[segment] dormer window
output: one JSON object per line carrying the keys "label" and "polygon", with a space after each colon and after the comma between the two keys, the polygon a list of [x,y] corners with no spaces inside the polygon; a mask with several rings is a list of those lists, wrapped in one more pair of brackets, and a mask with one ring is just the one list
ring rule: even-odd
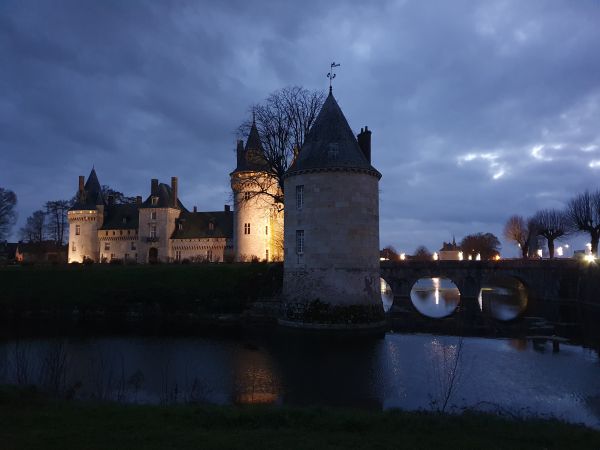
{"label": "dormer window", "polygon": [[183,229],[183,225],[182,223],[178,223],[178,230],[182,230]]}
{"label": "dormer window", "polygon": [[213,222],[209,222],[208,227],[209,231],[214,231],[214,224]]}
{"label": "dormer window", "polygon": [[154,196],[151,199],[151,203],[154,207],[155,206],[158,204],[158,197]]}
{"label": "dormer window", "polygon": [[127,222],[127,218],[125,217],[124,216],[122,220],[123,224],[126,224]]}

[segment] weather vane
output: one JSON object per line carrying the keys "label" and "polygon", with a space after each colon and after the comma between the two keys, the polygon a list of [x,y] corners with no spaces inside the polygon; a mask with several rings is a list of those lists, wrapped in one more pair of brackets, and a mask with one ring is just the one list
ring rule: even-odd
{"label": "weather vane", "polygon": [[340,64],[336,64],[335,62],[332,62],[330,66],[330,71],[327,75],[328,79],[329,77],[329,82],[330,94],[332,91],[332,81],[336,76],[337,75],[333,72],[335,68],[340,66]]}

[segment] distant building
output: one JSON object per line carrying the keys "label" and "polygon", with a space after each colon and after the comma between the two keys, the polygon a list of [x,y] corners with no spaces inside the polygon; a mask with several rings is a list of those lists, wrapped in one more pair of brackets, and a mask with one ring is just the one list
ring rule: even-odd
{"label": "distant building", "polygon": [[438,255],[439,260],[452,260],[454,261],[462,259],[462,252],[460,246],[457,245],[453,237],[453,241],[450,243],[443,242],[442,248],[439,250]]}
{"label": "distant building", "polygon": [[0,264],[5,264],[14,263],[16,260],[16,252],[18,244],[16,243],[10,243],[6,241],[2,241],[0,244]]}
{"label": "distant building", "polygon": [[15,255],[15,261],[21,263],[63,263],[67,261],[67,247],[64,245],[59,245],[52,241],[42,241],[44,242],[30,243],[21,243],[16,244]]}
{"label": "distant building", "polygon": [[265,179],[263,149],[254,123],[244,149],[243,141],[238,142],[236,169],[230,175],[235,207],[235,212],[226,204],[223,211],[198,212],[195,207],[190,211],[180,202],[179,195],[178,177],[172,177],[170,184],[159,183],[158,179],[151,179],[150,193],[143,202],[139,196],[133,204],[116,204],[111,197],[104,197],[96,171],[92,170],[87,180],[80,175],[75,205],[68,211],[69,231],[68,262],[81,262],[89,259],[95,262],[128,261],[141,263],[191,261],[221,262],[228,260],[281,260],[283,256],[283,217],[281,205],[277,205],[269,196],[257,193],[256,180]]}

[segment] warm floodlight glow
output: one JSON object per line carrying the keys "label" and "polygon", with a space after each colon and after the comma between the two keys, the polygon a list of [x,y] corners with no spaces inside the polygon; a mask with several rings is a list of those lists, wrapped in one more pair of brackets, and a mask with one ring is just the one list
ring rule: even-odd
{"label": "warm floodlight glow", "polygon": [[478,261],[482,260],[481,259],[481,257],[480,253],[477,253],[476,258],[474,258]]}
{"label": "warm floodlight glow", "polygon": [[463,252],[461,251],[458,252],[458,257],[459,261],[462,261],[464,258]]}
{"label": "warm floodlight glow", "polygon": [[471,261],[472,259],[472,255],[468,255],[468,260]]}
{"label": "warm floodlight glow", "polygon": [[499,255],[495,255],[494,259],[497,261],[499,261],[501,258],[501,256]]}
{"label": "warm floodlight glow", "polygon": [[400,256],[400,260],[406,260],[406,255],[405,253],[401,253]]}
{"label": "warm floodlight glow", "polygon": [[563,255],[563,248],[564,247],[560,246],[556,249],[557,256],[558,256],[562,257]]}
{"label": "warm floodlight glow", "polygon": [[589,254],[584,256],[584,260],[589,263],[593,263],[595,262],[595,258],[594,255]]}
{"label": "warm floodlight glow", "polygon": [[437,261],[439,257],[437,252],[434,252],[433,255],[433,260]]}
{"label": "warm floodlight glow", "polygon": [[537,256],[541,258],[543,257],[543,251],[542,249],[538,249],[537,252]]}

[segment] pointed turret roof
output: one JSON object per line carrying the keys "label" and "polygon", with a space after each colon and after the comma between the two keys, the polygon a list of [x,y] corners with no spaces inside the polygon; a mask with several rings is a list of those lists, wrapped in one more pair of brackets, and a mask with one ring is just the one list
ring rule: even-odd
{"label": "pointed turret roof", "polygon": [[245,147],[240,147],[238,144],[237,154],[238,152],[237,166],[233,173],[237,172],[252,171],[261,171],[265,170],[266,162],[264,158],[264,151],[254,117]]}
{"label": "pointed turret roof", "polygon": [[96,209],[96,206],[101,205],[106,205],[102,193],[102,189],[94,167],[92,169],[84,186],[83,192],[77,192],[75,204],[71,208],[71,210],[91,210]]}
{"label": "pointed turret roof", "polygon": [[339,105],[330,90],[330,92],[321,110],[307,136],[298,156],[289,169],[286,176],[305,171],[323,169],[345,169],[365,171],[380,178],[381,174],[370,164],[360,147]]}

